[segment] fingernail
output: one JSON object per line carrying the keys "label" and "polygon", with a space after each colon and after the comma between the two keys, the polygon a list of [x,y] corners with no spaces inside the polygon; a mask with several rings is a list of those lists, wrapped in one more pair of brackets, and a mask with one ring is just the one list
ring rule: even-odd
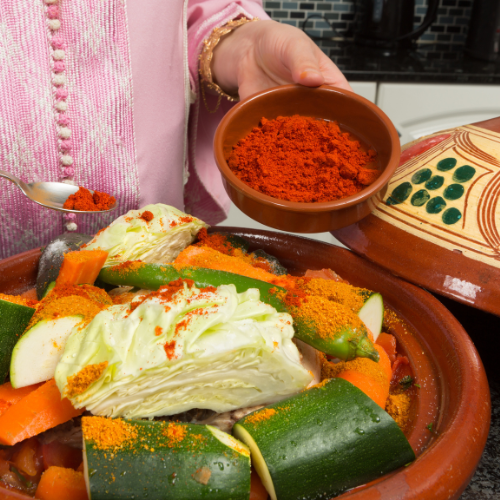
{"label": "fingernail", "polygon": [[309,69],[308,70],[304,70],[300,75],[300,79],[305,79],[309,76],[321,76],[321,72],[320,74],[317,70]]}

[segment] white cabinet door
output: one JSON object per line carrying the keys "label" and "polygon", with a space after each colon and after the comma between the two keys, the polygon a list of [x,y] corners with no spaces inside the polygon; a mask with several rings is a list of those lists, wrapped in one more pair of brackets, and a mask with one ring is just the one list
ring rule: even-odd
{"label": "white cabinet door", "polygon": [[375,104],[377,92],[377,82],[368,82],[348,81],[354,92],[369,100]]}
{"label": "white cabinet door", "polygon": [[500,85],[425,84],[381,83],[379,87],[377,104],[389,117],[393,122],[401,136],[401,145],[418,138],[441,130],[500,116]]}

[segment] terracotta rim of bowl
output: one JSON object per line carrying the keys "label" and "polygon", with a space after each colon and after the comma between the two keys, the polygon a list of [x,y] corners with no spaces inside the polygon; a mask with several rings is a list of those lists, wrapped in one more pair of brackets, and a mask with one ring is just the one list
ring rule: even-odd
{"label": "terracotta rim of bowl", "polygon": [[[399,164],[400,151],[399,136],[397,131],[389,117],[375,104],[363,97],[353,92],[329,85],[325,85],[315,88],[309,88],[294,84],[290,84],[272,88],[253,94],[230,109],[222,119],[215,133],[214,142],[214,153],[218,167],[227,182],[231,184],[233,188],[242,193],[247,197],[262,204],[274,207],[280,207],[292,211],[301,212],[305,211],[312,212],[325,212],[334,209],[346,208],[357,204],[370,198],[382,189],[389,181]],[[237,177],[229,167],[223,154],[223,135],[233,116],[262,96],[271,94],[294,88],[299,89],[307,89],[318,92],[332,92],[344,95],[366,106],[383,124],[387,130],[393,145],[391,155],[386,167],[374,182],[356,194],[337,200],[326,202],[294,202],[271,197],[252,188]]]}

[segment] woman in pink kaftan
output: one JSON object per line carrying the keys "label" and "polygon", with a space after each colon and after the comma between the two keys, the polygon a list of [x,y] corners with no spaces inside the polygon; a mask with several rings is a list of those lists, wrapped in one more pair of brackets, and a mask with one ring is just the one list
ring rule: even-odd
{"label": "woman in pink kaftan", "polygon": [[[268,20],[258,0],[0,0],[0,167],[26,181],[63,181],[114,194],[120,205],[112,214],[64,214],[41,207],[25,198],[13,184],[0,179],[0,259],[42,245],[66,230],[92,234],[122,213],[152,203],[165,203],[194,214],[211,224],[223,221],[229,208],[229,202],[213,159],[212,142],[216,126],[231,104],[225,100],[215,114],[208,113],[200,96],[198,73],[198,58],[204,41],[214,29],[242,16],[261,20],[243,25],[224,38],[215,49],[212,66],[214,77],[224,90],[245,97],[256,91],[284,83],[294,82],[312,86],[328,83],[349,88],[342,74],[300,30]],[[218,97],[207,92],[208,105],[214,108]]]}

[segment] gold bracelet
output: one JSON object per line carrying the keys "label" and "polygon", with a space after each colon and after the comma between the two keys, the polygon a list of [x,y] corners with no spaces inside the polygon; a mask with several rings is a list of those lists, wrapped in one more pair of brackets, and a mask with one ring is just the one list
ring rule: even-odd
{"label": "gold bracelet", "polygon": [[[223,26],[214,29],[208,38],[204,40],[204,45],[199,58],[200,89],[206,109],[211,113],[215,113],[218,109],[221,103],[222,97],[226,97],[229,101],[238,101],[239,97],[230,95],[223,91],[220,86],[215,83],[212,78],[211,64],[213,57],[213,53],[215,48],[223,36],[228,34],[238,27],[249,22],[257,21],[258,18],[249,19],[247,18],[241,18],[237,20],[232,20]],[[204,86],[218,93],[218,100],[215,110],[210,110],[207,103]]]}

